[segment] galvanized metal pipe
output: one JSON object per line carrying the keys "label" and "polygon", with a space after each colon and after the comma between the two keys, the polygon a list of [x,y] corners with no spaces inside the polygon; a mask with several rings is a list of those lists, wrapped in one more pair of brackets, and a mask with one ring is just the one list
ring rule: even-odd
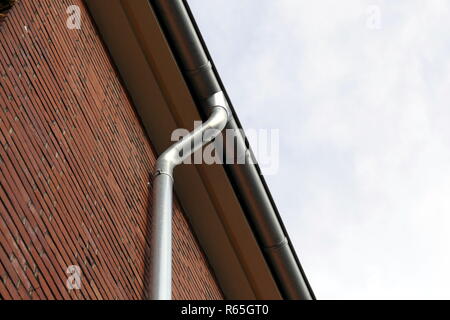
{"label": "galvanized metal pipe", "polygon": [[172,177],[166,174],[159,174],[155,176],[153,189],[154,195],[152,229],[152,238],[151,246],[152,254],[151,261],[152,265],[151,272],[151,298],[157,300],[166,300],[171,298],[171,284],[172,278],[171,274],[172,266],[172,259],[171,255],[172,251],[172,195],[173,181]]}
{"label": "galvanized metal pipe", "polygon": [[151,270],[150,281],[151,287],[150,298],[154,300],[170,300],[172,296],[172,219],[173,185],[174,182],[173,175],[174,168],[181,163],[204,145],[213,140],[223,130],[227,123],[231,114],[228,109],[226,101],[222,92],[217,92],[206,100],[205,105],[212,111],[207,121],[195,129],[160,155],[156,163],[155,174],[153,189],[154,194],[153,209],[153,217],[151,241]]}

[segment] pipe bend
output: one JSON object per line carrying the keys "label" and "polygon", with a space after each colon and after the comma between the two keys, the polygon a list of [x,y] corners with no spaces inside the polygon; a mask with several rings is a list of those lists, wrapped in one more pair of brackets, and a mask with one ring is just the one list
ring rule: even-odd
{"label": "pipe bend", "polygon": [[183,162],[187,158],[200,148],[211,141],[220,134],[225,127],[231,116],[231,114],[227,107],[225,98],[222,92],[217,92],[205,101],[207,105],[211,108],[211,113],[208,120],[168,148],[168,149],[159,156],[156,163],[155,176],[162,174],[166,174],[173,178],[173,171],[175,167]]}

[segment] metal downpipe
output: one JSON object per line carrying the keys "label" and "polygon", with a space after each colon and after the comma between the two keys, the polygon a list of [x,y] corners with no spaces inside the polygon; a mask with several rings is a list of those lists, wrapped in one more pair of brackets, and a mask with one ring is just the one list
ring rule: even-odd
{"label": "metal downpipe", "polygon": [[161,154],[156,163],[153,191],[153,218],[151,238],[151,250],[150,299],[155,300],[170,300],[172,297],[172,213],[173,191],[173,171],[176,166],[180,164],[197,150],[218,136],[225,127],[231,115],[227,107],[225,98],[222,92],[218,92],[206,100],[206,105],[211,111],[210,118],[205,122]]}

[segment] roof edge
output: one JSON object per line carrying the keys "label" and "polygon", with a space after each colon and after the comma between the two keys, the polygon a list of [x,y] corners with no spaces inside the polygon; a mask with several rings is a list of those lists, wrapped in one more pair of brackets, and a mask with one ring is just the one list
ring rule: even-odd
{"label": "roof edge", "polygon": [[[292,299],[315,300],[315,296],[290,240],[279,213],[263,176],[258,165],[251,164],[246,160],[246,164],[224,165],[224,166],[245,211],[259,244],[285,298]],[[242,132],[242,128],[231,102],[213,62],[190,9],[185,0],[150,0],[175,55],[188,85],[199,105],[202,99],[222,90],[227,98],[227,103],[232,111],[234,119],[228,124],[227,128]],[[253,156],[246,137],[242,136],[237,143],[237,147],[245,151],[249,158]]]}

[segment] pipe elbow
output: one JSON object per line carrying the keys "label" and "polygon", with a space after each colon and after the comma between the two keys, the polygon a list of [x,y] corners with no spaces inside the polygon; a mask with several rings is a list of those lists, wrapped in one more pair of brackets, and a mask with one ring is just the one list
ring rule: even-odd
{"label": "pipe elbow", "polygon": [[226,113],[226,119],[225,126],[227,122],[231,120],[232,116],[232,112],[228,105],[226,98],[223,92],[224,91],[220,91],[215,93],[205,100],[204,104],[211,109],[211,114],[215,109],[220,108],[224,109]]}
{"label": "pipe elbow", "polygon": [[178,142],[174,144],[159,156],[156,163],[155,176],[162,174],[166,174],[173,178],[173,171],[176,166],[182,163],[184,159],[188,157],[202,146],[206,144],[218,136],[225,127],[231,117],[231,112],[229,109],[223,92],[217,92],[205,101],[211,109],[211,113],[208,120],[200,127],[197,128]]}

